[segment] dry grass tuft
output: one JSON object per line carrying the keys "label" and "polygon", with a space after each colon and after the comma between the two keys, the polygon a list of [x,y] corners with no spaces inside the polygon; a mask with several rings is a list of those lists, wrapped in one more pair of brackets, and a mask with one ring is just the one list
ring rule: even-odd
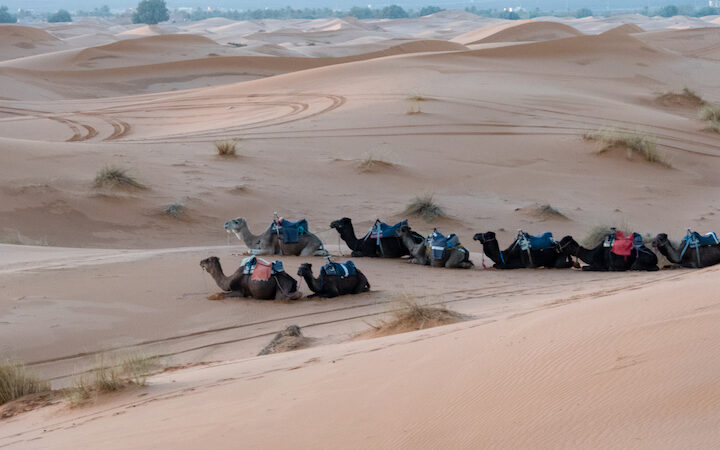
{"label": "dry grass tuft", "polygon": [[583,247],[588,248],[593,248],[600,244],[604,240],[606,236],[612,232],[612,228],[608,225],[599,225],[593,227],[590,231],[580,243]]}
{"label": "dry grass tuft", "polygon": [[668,92],[657,97],[657,99],[663,106],[675,106],[695,108],[700,107],[706,104],[706,101],[700,97],[697,93],[686,87],[680,92]]}
{"label": "dry grass tuft", "polygon": [[82,405],[98,394],[117,392],[130,385],[144,386],[146,384],[147,376],[161,367],[158,358],[146,357],[140,355],[131,355],[113,364],[106,364],[104,356],[100,356],[96,367],[88,373],[77,378],[73,386],[63,391],[71,407]]}
{"label": "dry grass tuft", "polygon": [[385,321],[381,321],[375,325],[371,325],[372,329],[357,336],[357,338],[371,338],[419,330],[460,322],[468,319],[468,316],[459,313],[448,309],[443,305],[439,306],[420,304],[411,295],[402,295],[393,300],[399,309],[393,311],[391,320]]}
{"label": "dry grass tuft", "polygon": [[373,153],[373,152],[369,152],[358,162],[358,168],[360,172],[371,172],[382,169],[386,169],[394,167],[393,163],[387,161],[380,156]]}
{"label": "dry grass tuft", "polygon": [[5,360],[7,361],[0,362],[0,405],[27,395],[46,391],[50,390],[49,382],[41,380],[27,370],[23,364]]}
{"label": "dry grass tuft", "polygon": [[431,222],[439,218],[443,218],[447,216],[441,207],[434,202],[434,194],[428,193],[421,196],[414,197],[407,205],[403,214],[421,217],[425,222]]}
{"label": "dry grass tuft", "polygon": [[176,202],[166,205],[163,209],[163,214],[174,218],[178,218],[182,217],[185,213],[185,207],[180,203]]}
{"label": "dry grass tuft", "polygon": [[95,187],[127,188],[142,189],[146,189],[146,186],[139,182],[129,174],[127,169],[118,168],[116,167],[109,166],[100,170],[96,175],[94,182]]}
{"label": "dry grass tuft", "polygon": [[225,140],[219,141],[214,142],[215,147],[219,156],[228,157],[236,156],[236,149],[238,141],[234,139],[229,139]]}
{"label": "dry grass tuft", "polygon": [[654,140],[650,136],[642,134],[625,132],[615,129],[607,129],[582,135],[584,139],[598,142],[598,154],[602,154],[616,148],[622,148],[626,149],[626,156],[628,160],[632,159],[633,154],[637,154],[647,161],[659,164],[668,168],[672,167],[665,157],[657,151],[657,146]]}
{"label": "dry grass tuft", "polygon": [[714,104],[705,104],[700,110],[700,115],[702,119],[707,121],[711,130],[715,131],[716,133],[720,133],[720,105]]}
{"label": "dry grass tuft", "polygon": [[300,327],[296,325],[291,325],[284,330],[276,334],[272,341],[257,354],[259,356],[296,350],[309,347],[313,344],[314,339],[303,336]]}

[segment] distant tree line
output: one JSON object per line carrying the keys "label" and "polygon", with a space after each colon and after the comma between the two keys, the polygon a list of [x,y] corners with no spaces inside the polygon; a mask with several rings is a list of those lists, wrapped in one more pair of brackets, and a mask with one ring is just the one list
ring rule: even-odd
{"label": "distant tree line", "polygon": [[335,10],[328,8],[309,8],[297,9],[289,7],[278,9],[232,10],[210,10],[197,8],[191,11],[182,13],[185,19],[193,21],[202,20],[210,18],[219,17],[235,20],[290,19],[313,19],[333,17],[342,17],[351,16],[360,19],[394,19],[425,16],[445,10],[436,6],[427,6],[417,10],[406,10],[398,5],[391,5],[380,9],[373,9],[366,7],[354,7],[347,11]]}
{"label": "distant tree line", "polygon": [[[293,19],[313,19],[351,16],[360,19],[396,19],[421,17],[443,11],[443,8],[436,6],[426,6],[417,10],[411,9],[407,10],[398,5],[391,5],[383,8],[353,7],[348,10],[335,10],[328,8],[309,8],[297,9],[289,7],[277,9],[236,10],[212,9],[195,9],[191,11],[175,11],[176,17],[181,16],[185,20],[196,21],[217,17],[227,18],[232,20]],[[575,11],[548,11],[537,8],[530,10],[521,9],[515,10],[482,9],[475,6],[469,6],[464,11],[480,16],[510,20],[529,19],[544,16],[569,17],[585,18],[595,15],[608,16],[621,13],[604,11],[596,14],[589,8],[582,8]],[[720,15],[720,8],[707,6],[700,8],[696,8],[690,5],[669,5],[654,9],[645,8],[641,10],[623,11],[622,13],[634,13],[650,16],[672,17],[678,15],[697,17]],[[142,0],[132,14],[133,23],[154,24],[169,20],[170,15],[164,0]],[[50,22],[70,22],[73,16],[64,9],[51,13],[36,14],[27,10],[19,10],[17,14],[11,13],[6,6],[0,6],[0,23],[14,23],[20,20],[46,20]],[[77,11],[72,15],[84,17],[114,18],[131,14],[126,12],[114,14],[106,4],[91,11]]]}

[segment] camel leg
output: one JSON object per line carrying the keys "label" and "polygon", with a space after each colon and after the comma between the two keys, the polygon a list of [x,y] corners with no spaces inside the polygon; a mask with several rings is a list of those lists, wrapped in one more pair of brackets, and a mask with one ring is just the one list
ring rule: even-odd
{"label": "camel leg", "polygon": [[225,297],[238,298],[245,298],[246,296],[243,292],[239,291],[232,291],[228,292],[224,292]]}
{"label": "camel leg", "polygon": [[573,265],[572,261],[567,258],[557,258],[555,261],[554,268],[564,269],[565,268],[569,268],[573,266]]}

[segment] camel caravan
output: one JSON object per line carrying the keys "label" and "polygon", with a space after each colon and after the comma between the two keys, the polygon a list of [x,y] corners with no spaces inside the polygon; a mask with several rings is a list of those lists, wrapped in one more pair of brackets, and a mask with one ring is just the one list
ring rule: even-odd
{"label": "camel caravan", "polygon": [[[226,221],[224,227],[227,233],[232,233],[247,246],[249,255],[232,275],[225,275],[217,257],[213,256],[202,260],[200,264],[203,270],[209,273],[223,292],[218,298],[241,297],[268,300],[280,299],[295,300],[304,297],[299,288],[299,282],[284,270],[282,260],[269,261],[259,257],[265,255],[308,256],[321,256],[327,259],[315,278],[311,263],[302,263],[297,274],[313,293],[306,297],[334,298],[342,295],[363,293],[370,291],[370,282],[352,260],[341,263],[333,261],[320,238],[309,231],[308,221],[304,219],[293,222],[280,217],[276,213],[270,225],[262,234],[256,235],[250,231],[245,218],[240,217]],[[580,268],[584,271],[659,271],[657,253],[646,246],[640,233],[628,233],[612,228],[594,248],[585,248],[568,235],[557,242],[549,231],[536,237],[519,229],[514,241],[503,251],[494,232],[477,233],[472,238],[482,246],[482,267],[486,269],[485,256],[491,260],[495,269],[547,268],[552,269]],[[329,224],[350,249],[352,257],[404,258],[408,263],[433,267],[470,269],[474,267],[469,250],[461,244],[457,234],[444,235],[436,229],[426,237],[411,229],[406,219],[391,226],[377,219],[362,237],[357,236],[350,218],[344,217]],[[675,267],[702,268],[720,263],[720,243],[716,234],[712,232],[702,235],[689,229],[679,244],[673,244],[665,233],[658,234],[650,244]]]}

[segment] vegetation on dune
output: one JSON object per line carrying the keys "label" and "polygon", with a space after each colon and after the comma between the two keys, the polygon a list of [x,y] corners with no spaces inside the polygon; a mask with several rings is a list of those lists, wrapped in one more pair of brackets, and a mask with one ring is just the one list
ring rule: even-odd
{"label": "vegetation on dune", "polygon": [[615,148],[622,148],[626,149],[626,156],[630,161],[635,153],[650,162],[656,163],[669,168],[673,167],[665,157],[658,152],[656,143],[649,135],[638,133],[631,133],[615,129],[605,129],[600,131],[584,133],[584,139],[594,141],[598,143],[598,149],[597,153],[601,154]]}
{"label": "vegetation on dune", "polygon": [[707,121],[710,129],[720,134],[720,105],[714,104],[705,104],[700,110],[700,115],[702,119]]}
{"label": "vegetation on dune", "polygon": [[100,170],[96,175],[94,183],[96,187],[126,188],[145,189],[147,187],[128,174],[129,170],[110,166]]}
{"label": "vegetation on dune", "polygon": [[116,392],[121,390],[130,385],[145,386],[148,375],[162,366],[157,358],[138,355],[131,355],[107,365],[105,357],[101,355],[95,367],[87,373],[76,378],[72,387],[64,390],[65,397],[72,407],[84,404],[98,394]]}
{"label": "vegetation on dune", "polygon": [[706,101],[698,94],[694,91],[686,87],[681,92],[672,92],[674,91],[667,92],[657,97],[658,101],[664,105],[671,106],[677,106],[700,107],[706,104]]}
{"label": "vegetation on dune", "polygon": [[376,337],[413,331],[460,322],[468,319],[468,316],[459,313],[449,309],[444,305],[431,305],[419,303],[415,298],[408,294],[396,296],[391,304],[397,308],[392,312],[390,320],[383,320],[376,324],[369,324],[372,328],[370,331],[359,334],[356,338],[361,338]]}
{"label": "vegetation on dune", "polygon": [[0,362],[0,405],[30,394],[47,391],[50,389],[49,383],[38,378],[27,370],[25,366],[16,362],[6,360]]}
{"label": "vegetation on dune", "polygon": [[420,217],[427,222],[431,222],[439,218],[447,217],[447,215],[439,205],[434,202],[434,194],[430,193],[428,193],[414,197],[407,205],[404,214]]}
{"label": "vegetation on dune", "polygon": [[183,216],[185,212],[184,206],[180,202],[177,202],[166,205],[163,209],[163,213],[168,216],[175,218],[179,218]]}
{"label": "vegetation on dune", "polygon": [[236,152],[237,140],[233,139],[228,139],[214,142],[214,145],[219,156],[236,156]]}

